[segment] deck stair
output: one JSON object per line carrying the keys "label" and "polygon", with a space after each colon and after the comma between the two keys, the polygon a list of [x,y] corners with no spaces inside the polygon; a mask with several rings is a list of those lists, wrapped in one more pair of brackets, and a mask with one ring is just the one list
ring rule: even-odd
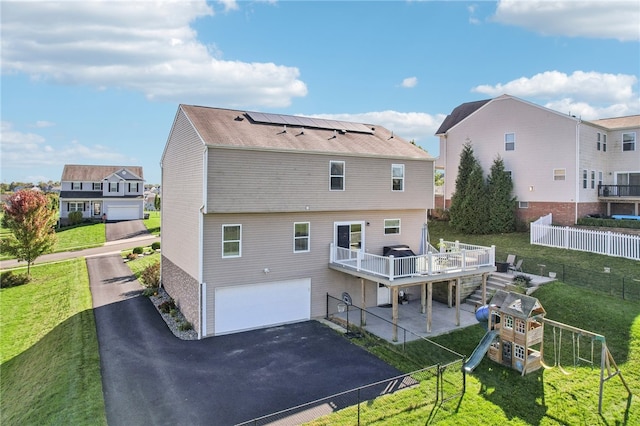
{"label": "deck stair", "polygon": [[[487,303],[498,289],[508,291],[507,286],[512,285],[514,280],[515,275],[503,273],[490,273],[487,279],[487,285],[486,289],[487,293]],[[480,306],[482,306],[482,289],[480,285],[466,300],[466,303],[470,305],[475,309]]]}

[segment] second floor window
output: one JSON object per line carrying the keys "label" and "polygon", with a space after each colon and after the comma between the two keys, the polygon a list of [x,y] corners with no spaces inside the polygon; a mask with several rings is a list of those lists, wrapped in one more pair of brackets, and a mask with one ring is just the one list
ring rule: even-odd
{"label": "second floor window", "polygon": [[335,191],[343,191],[345,188],[345,161],[330,161],[330,190]]}
{"label": "second floor window", "polygon": [[299,223],[294,223],[294,252],[310,252],[310,222],[301,222]]}
{"label": "second floor window", "polygon": [[601,133],[599,132],[597,132],[596,143],[596,147],[599,152],[601,149]]}
{"label": "second floor window", "polygon": [[241,225],[222,225],[222,257],[241,257],[241,236],[242,234]]}
{"label": "second floor window", "polygon": [[636,134],[635,132],[631,132],[629,133],[623,133],[622,138],[622,150],[625,151],[635,151],[636,139]]}
{"label": "second floor window", "polygon": [[608,135],[604,134],[602,136],[602,151],[605,152],[607,151],[607,136]]}
{"label": "second floor window", "polygon": [[101,191],[102,189],[102,183],[98,183],[94,182],[93,185],[93,190],[96,191]]}
{"label": "second floor window", "polygon": [[128,192],[138,192],[139,188],[139,183],[135,182],[137,183],[128,183]]}
{"label": "second floor window", "polygon": [[401,222],[400,219],[385,219],[384,222],[384,233],[385,235],[394,234],[400,234],[400,226]]}
{"label": "second floor window", "polygon": [[505,151],[514,151],[515,149],[515,133],[506,133],[504,138],[505,140]]}
{"label": "second floor window", "polygon": [[82,183],[80,182],[72,182],[72,190],[82,190]]}
{"label": "second floor window", "polygon": [[119,183],[117,182],[109,182],[109,192],[119,192]]}
{"label": "second floor window", "polygon": [[404,191],[404,164],[392,164],[392,191]]}

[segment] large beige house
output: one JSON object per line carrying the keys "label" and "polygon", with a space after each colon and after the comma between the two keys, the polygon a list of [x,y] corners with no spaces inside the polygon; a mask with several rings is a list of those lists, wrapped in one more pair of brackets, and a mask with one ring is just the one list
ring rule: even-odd
{"label": "large beige house", "polygon": [[495,158],[499,155],[504,161],[506,170],[511,173],[518,204],[518,217],[527,222],[552,212],[554,222],[567,225],[574,224],[578,218],[591,214],[610,215],[640,215],[640,147],[637,140],[640,133],[640,115],[586,121],[572,115],[561,113],[506,94],[496,98],[466,103],[458,106],[446,118],[436,133],[440,140],[440,153],[436,167],[445,170],[444,196],[436,200],[436,207],[448,207],[454,191],[461,151],[464,143],[471,143],[476,156],[487,175]]}
{"label": "large beige house", "polygon": [[[327,294],[339,297],[345,291],[367,307],[390,302],[390,288],[379,282],[391,283],[399,270],[383,273],[380,278],[365,279],[362,271],[345,264],[351,259],[364,259],[367,254],[380,259],[386,246],[405,245],[418,252],[427,209],[433,208],[434,159],[425,151],[394,135],[391,131],[375,125],[186,105],[180,104],[161,159],[163,196],[162,233],[162,284],[201,337],[230,333],[326,316]],[[409,281],[414,271],[403,275]],[[335,266],[344,260],[344,268]]]}

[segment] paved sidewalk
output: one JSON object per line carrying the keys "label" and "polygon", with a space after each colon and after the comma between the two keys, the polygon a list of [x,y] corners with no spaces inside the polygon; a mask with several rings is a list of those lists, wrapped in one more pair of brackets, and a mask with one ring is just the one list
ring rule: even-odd
{"label": "paved sidewalk", "polygon": [[[119,253],[120,251],[132,248],[139,245],[150,245],[156,241],[160,242],[160,238],[149,234],[144,236],[109,242],[100,247],[68,252],[52,253],[38,257],[36,261],[32,266],[47,263],[65,260],[80,257],[87,257],[98,256],[115,253]],[[0,270],[9,269],[22,267],[26,267],[26,262],[21,262],[13,259],[9,260],[0,261]]]}

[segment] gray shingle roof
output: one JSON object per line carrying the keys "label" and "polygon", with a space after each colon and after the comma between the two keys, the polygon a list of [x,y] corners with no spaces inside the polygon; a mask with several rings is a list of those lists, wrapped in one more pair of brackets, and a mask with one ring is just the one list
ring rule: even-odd
{"label": "gray shingle roof", "polygon": [[376,129],[372,134],[357,132],[343,132],[325,129],[296,126],[286,126],[280,125],[255,122],[243,111],[188,105],[180,106],[206,145],[241,148],[324,153],[415,159],[434,159],[431,155],[422,149],[395,135],[390,131],[378,125],[366,124],[367,127]]}
{"label": "gray shingle roof", "polygon": [[487,99],[485,100],[476,101],[464,103],[458,106],[447,116],[438,129],[435,134],[438,135],[446,133],[448,130],[463,120],[483,106],[492,99]]}
{"label": "gray shingle roof", "polygon": [[63,181],[89,181],[98,182],[114,173],[118,172],[125,169],[134,174],[134,181],[138,176],[142,181],[143,177],[143,168],[140,166],[114,166],[92,165],[65,165],[63,171],[61,179]]}
{"label": "gray shingle roof", "polygon": [[499,310],[519,318],[528,318],[533,315],[544,314],[545,311],[539,302],[537,298],[523,294],[512,292],[508,292],[501,290],[497,290],[490,302],[491,305],[495,305],[501,309]]}

